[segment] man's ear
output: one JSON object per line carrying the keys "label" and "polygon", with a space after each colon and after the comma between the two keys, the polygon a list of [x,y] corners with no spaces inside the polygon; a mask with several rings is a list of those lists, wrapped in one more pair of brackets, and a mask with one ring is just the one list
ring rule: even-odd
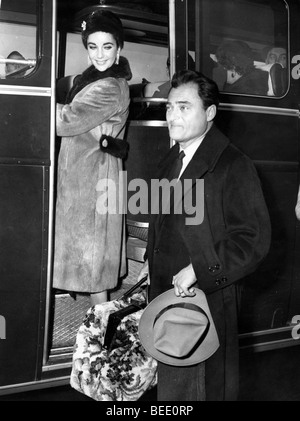
{"label": "man's ear", "polygon": [[217,110],[215,105],[213,105],[209,106],[206,110],[207,120],[208,122],[213,121],[214,117],[215,118],[217,111]]}

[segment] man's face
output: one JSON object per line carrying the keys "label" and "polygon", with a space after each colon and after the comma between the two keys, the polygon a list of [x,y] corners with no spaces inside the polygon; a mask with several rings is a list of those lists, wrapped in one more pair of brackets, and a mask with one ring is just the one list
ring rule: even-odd
{"label": "man's face", "polygon": [[268,64],[280,63],[285,69],[287,66],[287,59],[286,50],[283,48],[272,48],[268,54],[267,61]]}
{"label": "man's face", "polygon": [[169,94],[167,106],[166,118],[168,125],[170,138],[179,143],[184,148],[190,145],[190,144],[206,132],[209,123],[213,118],[215,114],[215,106],[211,106],[206,110],[204,110],[202,99],[198,96],[198,88],[196,84],[192,83],[188,83],[176,88],[172,88]]}

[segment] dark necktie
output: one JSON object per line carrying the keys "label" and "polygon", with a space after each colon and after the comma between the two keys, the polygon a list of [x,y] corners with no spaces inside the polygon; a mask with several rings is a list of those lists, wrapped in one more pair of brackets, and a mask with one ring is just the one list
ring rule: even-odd
{"label": "dark necktie", "polygon": [[170,181],[174,179],[176,179],[177,180],[181,171],[183,163],[183,161],[182,161],[185,155],[184,151],[181,151],[178,156],[175,160],[168,176],[168,180]]}
{"label": "dark necktie", "polygon": [[[170,182],[175,179],[177,181],[178,178],[182,168],[183,163],[182,161],[185,155],[185,154],[182,150],[177,156],[172,165],[169,173],[167,177],[166,177]],[[158,226],[159,227],[163,219],[163,215],[165,214],[169,214],[170,212],[170,204],[167,205],[167,209],[162,210],[163,201],[162,197],[160,194],[159,203],[159,217],[157,218]],[[173,201],[171,199],[173,195],[173,190],[171,190],[169,198],[169,201]]]}

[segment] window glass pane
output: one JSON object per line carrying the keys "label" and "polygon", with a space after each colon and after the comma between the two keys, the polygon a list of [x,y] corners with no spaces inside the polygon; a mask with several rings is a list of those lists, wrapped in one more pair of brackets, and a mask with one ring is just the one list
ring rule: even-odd
{"label": "window glass pane", "polygon": [[[204,0],[200,5],[195,2],[189,11],[189,24],[191,28],[189,42],[189,50],[199,52],[198,65],[201,70],[216,81],[221,91],[239,94],[279,97],[285,94],[288,86],[288,26],[289,18],[286,3],[282,0]],[[197,15],[200,23],[197,27]]]}
{"label": "window glass pane", "polygon": [[36,24],[37,20],[36,13],[37,7],[36,0],[22,0],[16,1],[2,0],[0,12],[0,79],[18,79],[26,77],[32,72],[36,64],[36,49],[37,29]]}

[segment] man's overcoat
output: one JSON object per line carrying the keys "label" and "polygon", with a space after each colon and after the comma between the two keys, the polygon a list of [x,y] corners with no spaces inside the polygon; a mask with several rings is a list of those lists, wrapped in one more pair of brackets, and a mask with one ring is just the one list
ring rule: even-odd
{"label": "man's overcoat", "polygon": [[[197,287],[205,292],[220,340],[220,348],[205,364],[206,400],[236,400],[238,391],[238,348],[236,283],[240,279],[253,272],[268,253],[271,233],[269,216],[256,170],[252,161],[238,150],[214,125],[205,137],[180,179],[183,186],[186,180],[192,180],[195,201],[197,185],[196,180],[204,179],[204,200],[196,203],[203,205],[204,218],[202,223],[195,225],[191,224],[191,192],[183,189],[182,214],[173,212],[168,215],[151,215],[147,250],[150,278],[150,300],[172,287],[172,277],[185,267],[192,263],[197,279]],[[165,366],[164,372],[159,381],[164,389],[163,398],[167,400],[189,400],[189,389],[182,390],[182,384],[190,385],[193,390],[192,382],[197,382],[199,367],[189,368]],[[175,145],[160,166],[159,179],[166,178],[178,151],[178,145]],[[199,218],[202,209],[197,209]],[[175,379],[172,385],[171,379]]]}

